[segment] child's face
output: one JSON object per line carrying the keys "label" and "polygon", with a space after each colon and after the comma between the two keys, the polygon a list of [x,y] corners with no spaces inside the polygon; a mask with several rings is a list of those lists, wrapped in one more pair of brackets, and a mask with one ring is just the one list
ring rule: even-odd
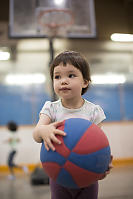
{"label": "child's face", "polygon": [[83,76],[80,70],[79,70],[71,64],[67,63],[67,65],[65,66],[62,64],[59,65],[54,68],[53,83],[55,93],[62,99],[66,99],[81,98],[81,96],[82,88],[86,88],[88,85],[88,81],[83,79]]}

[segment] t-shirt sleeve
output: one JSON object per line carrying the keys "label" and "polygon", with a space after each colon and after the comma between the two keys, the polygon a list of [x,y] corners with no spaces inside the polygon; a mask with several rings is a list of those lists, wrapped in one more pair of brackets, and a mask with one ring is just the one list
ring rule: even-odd
{"label": "t-shirt sleeve", "polygon": [[106,120],[106,117],[103,110],[99,105],[95,105],[93,115],[93,123],[97,124],[101,123],[105,118]]}
{"label": "t-shirt sleeve", "polygon": [[40,114],[44,114],[47,115],[53,122],[54,112],[53,114],[53,109],[52,102],[48,101],[46,101],[40,112]]}

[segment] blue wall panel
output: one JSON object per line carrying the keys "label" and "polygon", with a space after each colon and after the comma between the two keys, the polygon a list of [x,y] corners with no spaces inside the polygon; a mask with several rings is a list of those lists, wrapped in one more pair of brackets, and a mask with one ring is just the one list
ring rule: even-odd
{"label": "blue wall panel", "polygon": [[[12,86],[0,85],[0,125],[6,125],[10,120],[14,120],[15,121],[19,124],[36,124],[39,118],[39,113],[42,107],[46,100],[50,100],[50,97],[45,91],[44,85],[21,86]],[[99,85],[91,86],[91,87],[83,97],[92,102],[92,103],[99,104],[103,109],[105,113],[107,118],[106,121],[133,120],[133,84],[124,84],[120,85]]]}
{"label": "blue wall panel", "polygon": [[92,87],[88,90],[88,92],[83,96],[87,99],[95,104],[96,104],[100,105],[103,109],[105,113],[106,117],[106,121],[118,121],[122,119],[120,112],[120,102],[119,91],[119,87],[115,85],[98,85],[94,86],[90,86]]}
{"label": "blue wall panel", "polygon": [[4,125],[11,120],[12,120],[18,123],[19,124],[33,124],[37,122],[39,113],[43,103],[47,100],[50,99],[48,95],[44,92],[44,86],[38,86],[40,87],[32,86],[28,87],[24,86],[0,86],[0,125]]}
{"label": "blue wall panel", "polygon": [[127,84],[129,85],[124,85],[123,88],[123,105],[125,113],[125,118],[123,119],[129,120],[133,120],[133,84]]}

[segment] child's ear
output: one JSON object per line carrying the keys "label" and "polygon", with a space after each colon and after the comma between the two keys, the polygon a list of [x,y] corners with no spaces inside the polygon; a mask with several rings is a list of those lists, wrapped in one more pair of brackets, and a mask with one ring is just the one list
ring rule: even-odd
{"label": "child's ear", "polygon": [[85,88],[89,85],[89,81],[85,79],[84,80],[84,84],[83,88]]}

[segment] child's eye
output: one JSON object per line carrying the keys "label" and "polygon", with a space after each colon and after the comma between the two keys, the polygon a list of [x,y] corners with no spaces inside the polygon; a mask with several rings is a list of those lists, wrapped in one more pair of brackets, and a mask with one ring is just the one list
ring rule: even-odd
{"label": "child's eye", "polygon": [[60,79],[60,75],[56,75],[55,77],[54,75],[54,79]]}
{"label": "child's eye", "polygon": [[72,78],[76,76],[75,74],[69,74],[69,78]]}

